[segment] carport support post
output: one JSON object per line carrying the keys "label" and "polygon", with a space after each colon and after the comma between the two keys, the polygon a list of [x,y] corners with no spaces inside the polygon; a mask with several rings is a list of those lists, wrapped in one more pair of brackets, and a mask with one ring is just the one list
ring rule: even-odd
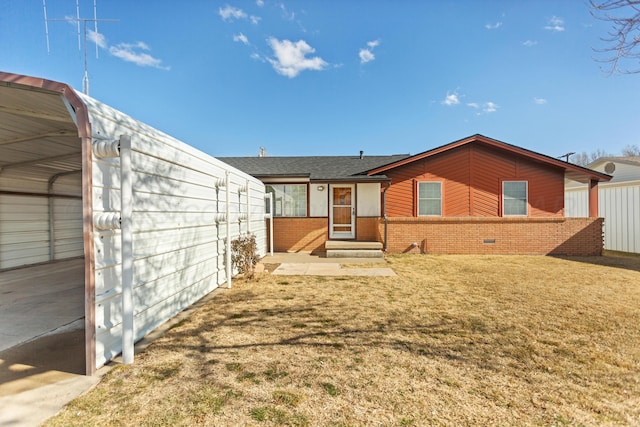
{"label": "carport support post", "polygon": [[232,285],[232,268],[231,245],[231,231],[230,208],[230,172],[225,170],[225,174],[226,184],[225,186],[226,194],[226,252],[227,288],[231,289]]}
{"label": "carport support post", "polygon": [[134,360],[134,318],[133,295],[133,256],[132,233],[132,204],[133,200],[132,191],[131,154],[131,137],[128,135],[121,135],[120,140],[121,196],[121,247],[122,261],[121,265],[122,269],[122,314],[123,318],[122,325],[122,359],[124,364],[132,364]]}

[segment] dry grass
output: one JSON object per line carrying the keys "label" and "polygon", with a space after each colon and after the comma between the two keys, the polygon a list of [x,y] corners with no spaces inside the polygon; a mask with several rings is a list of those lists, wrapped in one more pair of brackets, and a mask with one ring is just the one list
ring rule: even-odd
{"label": "dry grass", "polygon": [[401,426],[448,425],[640,425],[640,259],[632,258],[563,259],[546,257],[404,256],[390,256],[390,266],[400,275],[395,278],[349,278],[260,276],[256,282],[238,282],[138,355],[135,366],[119,366],[110,371],[93,391],[73,402],[48,425],[236,425],[342,426],[365,425]]}

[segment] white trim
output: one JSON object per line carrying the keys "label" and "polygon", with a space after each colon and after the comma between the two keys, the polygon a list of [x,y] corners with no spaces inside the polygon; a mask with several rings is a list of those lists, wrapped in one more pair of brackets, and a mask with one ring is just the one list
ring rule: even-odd
{"label": "white trim", "polygon": [[[529,181],[525,180],[510,179],[512,180],[502,180],[502,188],[501,201],[502,199],[501,207],[501,211],[502,217],[528,217],[530,209],[529,208],[528,182]],[[515,183],[517,182],[521,182],[525,183],[526,198],[525,202],[525,206],[526,210],[525,214],[505,214],[504,210],[505,206],[505,191],[504,187],[505,183]]]}
{"label": "white trim", "polygon": [[[425,181],[418,181],[416,190],[416,205],[417,209],[416,210],[417,216],[422,217],[443,217],[443,185],[442,181],[427,180]],[[440,214],[436,215],[426,214],[420,214],[420,183],[435,183],[440,185]],[[429,199],[424,199],[427,200]]]}
{"label": "white trim", "polygon": [[[356,207],[356,202],[355,195],[356,197],[355,184],[329,184],[329,238],[342,239],[355,239],[356,235],[355,233],[356,217],[355,211]],[[340,224],[341,227],[351,227],[351,232],[343,231],[334,231],[333,207],[338,206],[344,207],[349,206],[351,207],[351,224]],[[351,191],[351,199],[349,205],[333,205],[333,190],[337,188],[349,188]]]}

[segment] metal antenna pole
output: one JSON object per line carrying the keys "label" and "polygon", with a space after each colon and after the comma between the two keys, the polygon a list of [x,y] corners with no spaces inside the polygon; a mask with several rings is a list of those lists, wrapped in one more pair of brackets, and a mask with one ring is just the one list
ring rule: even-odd
{"label": "metal antenna pole", "polygon": [[82,21],[84,34],[83,41],[84,41],[83,52],[84,72],[82,82],[83,93],[89,96],[89,81],[88,72],[87,49],[87,22],[94,22],[94,26],[96,34],[96,58],[98,58],[98,39],[99,35],[97,21],[112,22],[118,21],[113,19],[97,19],[97,0],[94,0],[94,15],[93,19],[85,18],[80,18],[79,5],[79,0],[76,0],[76,6],[77,18],[54,19],[48,19],[46,9],[46,0],[43,0],[43,4],[45,23],[45,27],[47,42],[47,51],[50,52],[48,28],[48,22],[51,21],[76,22],[78,29],[78,46],[80,51],[81,47],[80,24]]}
{"label": "metal antenna pole", "polygon": [[46,0],[43,0],[44,17],[45,23],[46,42],[47,44],[47,52],[49,55],[50,51],[49,35],[48,28],[47,12],[46,7]]}

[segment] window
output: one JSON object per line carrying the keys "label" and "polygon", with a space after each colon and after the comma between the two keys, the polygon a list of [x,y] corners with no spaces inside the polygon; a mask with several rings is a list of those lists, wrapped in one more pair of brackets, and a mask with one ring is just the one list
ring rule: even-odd
{"label": "window", "polygon": [[271,185],[266,185],[266,191],[272,193],[274,209],[273,216],[278,217],[305,217],[307,213],[307,184],[273,184]]}
{"label": "window", "polygon": [[528,185],[527,181],[503,181],[503,216],[528,216]]}
{"label": "window", "polygon": [[418,216],[442,216],[442,182],[418,182]]}

